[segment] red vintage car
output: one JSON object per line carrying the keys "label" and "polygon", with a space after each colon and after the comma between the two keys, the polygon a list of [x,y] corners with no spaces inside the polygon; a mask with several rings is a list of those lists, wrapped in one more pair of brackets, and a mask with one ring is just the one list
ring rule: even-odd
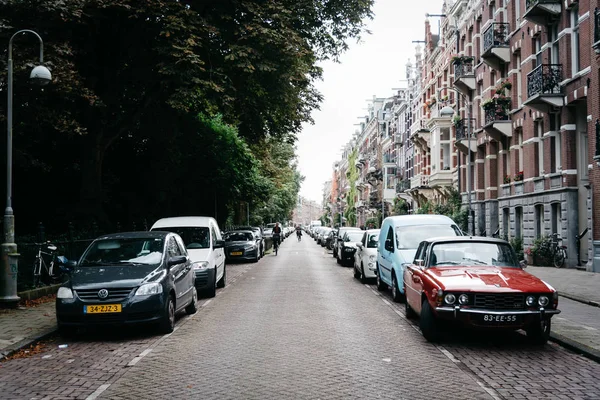
{"label": "red vintage car", "polygon": [[410,318],[419,315],[421,332],[428,341],[439,340],[440,326],[444,321],[454,321],[471,327],[487,329],[524,329],[533,342],[543,344],[547,342],[551,327],[551,317],[558,313],[558,294],[552,286],[523,270],[526,265],[520,264],[512,246],[504,240],[484,237],[459,236],[455,237],[432,238],[420,243],[413,263],[404,268],[404,287],[406,295],[406,316]]}

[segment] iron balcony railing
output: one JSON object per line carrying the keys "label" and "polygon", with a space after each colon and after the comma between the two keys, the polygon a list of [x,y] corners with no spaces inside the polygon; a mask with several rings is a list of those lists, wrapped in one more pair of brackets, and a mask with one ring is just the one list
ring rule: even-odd
{"label": "iron balcony railing", "polygon": [[527,75],[528,93],[529,98],[539,94],[561,94],[560,82],[562,81],[562,64],[542,64],[538,66]]}
{"label": "iron balcony railing", "polygon": [[396,193],[401,193],[405,191],[410,189],[410,179],[406,179],[399,181],[396,185]]}
{"label": "iron balcony railing", "polygon": [[455,79],[459,79],[466,76],[470,76],[474,75],[473,64],[473,58],[461,58],[463,59],[458,59],[454,61],[454,71]]}
{"label": "iron balcony railing", "polygon": [[497,121],[506,121],[510,119],[506,105],[500,104],[494,104],[494,106],[484,110],[485,116],[485,124],[487,125]]}
{"label": "iron balcony railing", "polygon": [[505,47],[509,46],[508,34],[509,34],[509,23],[503,23],[493,22],[484,33],[484,40],[483,51],[484,53],[491,49],[495,47]]}
{"label": "iron balcony railing", "polygon": [[462,118],[453,125],[455,125],[456,133],[456,140],[458,140],[469,139],[469,133],[472,138],[473,136],[473,132],[475,119],[473,118],[471,119],[470,128],[470,132],[468,132],[469,127],[466,118]]}

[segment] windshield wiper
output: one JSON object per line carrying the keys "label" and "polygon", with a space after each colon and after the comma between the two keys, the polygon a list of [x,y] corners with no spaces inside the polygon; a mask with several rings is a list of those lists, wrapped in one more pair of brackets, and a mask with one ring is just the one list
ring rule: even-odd
{"label": "windshield wiper", "polygon": [[484,265],[489,265],[489,264],[483,261],[475,259],[469,258],[463,258],[463,260],[469,261],[477,264]]}

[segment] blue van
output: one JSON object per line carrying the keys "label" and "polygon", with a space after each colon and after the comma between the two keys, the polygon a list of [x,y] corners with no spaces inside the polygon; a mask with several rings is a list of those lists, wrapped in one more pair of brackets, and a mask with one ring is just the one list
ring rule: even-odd
{"label": "blue van", "polygon": [[404,301],[404,287],[403,280],[404,264],[412,262],[420,242],[430,237],[445,236],[463,236],[462,232],[455,222],[448,216],[423,214],[424,215],[407,215],[387,217],[383,221],[379,237],[376,272],[377,286],[378,290],[382,291],[392,287],[392,297],[395,302]]}

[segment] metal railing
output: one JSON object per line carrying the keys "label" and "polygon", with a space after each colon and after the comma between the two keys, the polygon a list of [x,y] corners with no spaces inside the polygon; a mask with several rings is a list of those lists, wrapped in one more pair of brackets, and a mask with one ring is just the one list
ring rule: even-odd
{"label": "metal railing", "polygon": [[562,64],[541,64],[527,74],[527,80],[528,96],[529,98],[538,94],[561,94],[561,90],[560,83],[562,80],[563,75],[562,70]]}
{"label": "metal railing", "polygon": [[473,137],[473,131],[475,119],[473,117],[471,120],[471,132],[469,134],[468,130],[467,118],[463,118],[454,124],[456,131],[456,140],[459,140],[468,139],[470,134],[471,137]]}
{"label": "metal railing", "polygon": [[494,122],[499,121],[506,121],[510,119],[508,112],[505,105],[499,104],[494,104],[494,106],[490,108],[484,109],[485,119],[485,124],[487,125]]}
{"label": "metal railing", "polygon": [[459,79],[466,76],[470,76],[474,75],[473,64],[473,59],[460,59],[455,61],[454,62],[454,75],[455,79]]}
{"label": "metal railing", "polygon": [[559,0],[526,0],[526,10],[528,10],[539,4],[556,4],[556,3],[560,4],[562,2]]}
{"label": "metal railing", "polygon": [[505,47],[509,46],[508,35],[510,31],[509,27],[509,23],[503,23],[493,22],[484,33],[483,43],[483,51],[484,53],[494,47]]}

